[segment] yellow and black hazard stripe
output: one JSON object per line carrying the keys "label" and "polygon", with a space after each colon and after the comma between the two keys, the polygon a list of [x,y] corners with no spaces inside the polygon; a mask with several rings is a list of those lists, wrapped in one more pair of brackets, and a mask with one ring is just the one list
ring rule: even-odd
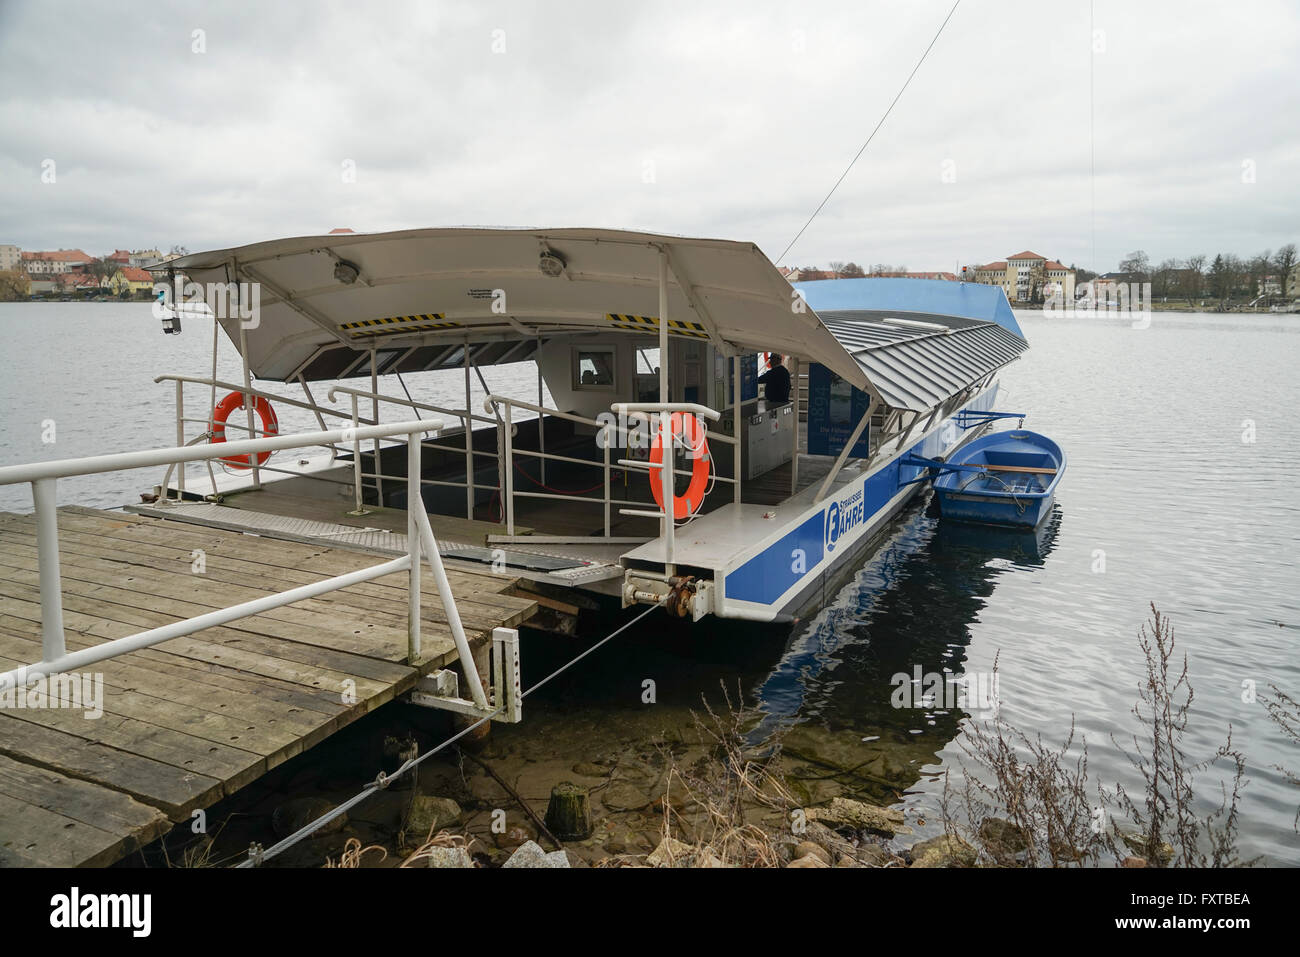
{"label": "yellow and black hazard stripe", "polygon": [[417,326],[421,329],[435,329],[458,328],[461,324],[451,321],[444,321],[444,314],[434,313],[376,318],[340,324],[338,329],[350,333],[352,338],[370,335],[385,335],[408,331]]}
{"label": "yellow and black hazard stripe", "polygon": [[[657,335],[659,328],[659,317],[638,316],[626,314],[606,314],[606,318],[614,327],[623,330]],[[670,335],[705,339],[710,338],[707,332],[700,323],[669,319],[668,324]]]}

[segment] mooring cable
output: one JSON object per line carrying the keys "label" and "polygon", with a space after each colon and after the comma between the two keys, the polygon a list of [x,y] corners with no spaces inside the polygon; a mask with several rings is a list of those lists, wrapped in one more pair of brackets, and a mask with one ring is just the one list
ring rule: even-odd
{"label": "mooring cable", "polygon": [[[253,867],[279,854],[317,831],[324,825],[340,816],[369,796],[387,787],[390,783],[502,712],[505,705],[499,705],[496,709],[420,756],[408,760],[391,775],[381,774],[357,794],[255,856],[250,850],[249,857],[235,866],[239,868]],[[654,611],[659,606],[650,606],[606,636],[522,693],[521,699],[534,692]]]}
{"label": "mooring cable", "polygon": [[942,33],[961,1],[957,0],[953,6],[895,97],[867,139],[841,175],[804,225],[790,242],[775,262],[780,263],[827,203],[854,166],[890,114]]}

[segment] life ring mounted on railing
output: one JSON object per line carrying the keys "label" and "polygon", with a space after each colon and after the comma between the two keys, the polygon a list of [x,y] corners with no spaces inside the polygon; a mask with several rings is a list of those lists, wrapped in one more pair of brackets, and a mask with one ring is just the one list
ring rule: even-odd
{"label": "life ring mounted on railing", "polygon": [[[670,430],[674,441],[678,435],[682,436],[693,459],[691,480],[684,494],[673,496],[673,519],[678,520],[691,517],[697,513],[707,492],[711,473],[710,454],[704,427],[695,415],[673,412],[670,419]],[[649,455],[651,492],[657,505],[664,509],[663,482],[661,469],[654,467],[663,463],[664,455],[661,429],[656,429],[655,436]],[[668,468],[672,468],[672,456],[670,455]]]}
{"label": "life ring mounted on railing", "polygon": [[[244,392],[230,392],[214,408],[211,441],[214,444],[225,442],[225,425],[230,414],[236,410],[244,407]],[[278,420],[272,407],[265,397],[255,396],[253,400],[253,408],[261,422],[260,434],[253,437],[270,437],[278,435]],[[220,462],[233,468],[244,469],[252,468],[251,455],[220,458]],[[271,455],[269,450],[257,454],[257,466],[264,465]]]}

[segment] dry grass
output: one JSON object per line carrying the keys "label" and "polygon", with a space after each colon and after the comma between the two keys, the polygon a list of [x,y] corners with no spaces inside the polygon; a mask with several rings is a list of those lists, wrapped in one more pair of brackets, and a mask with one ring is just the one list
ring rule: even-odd
{"label": "dry grass", "polygon": [[[689,848],[674,857],[683,864],[696,866],[779,867],[785,863],[780,846],[788,841],[789,814],[799,806],[775,766],[777,749],[762,758],[750,754],[744,734],[755,713],[745,708],[739,688],[734,704],[725,684],[721,687],[726,710],[717,713],[703,698],[704,714],[692,713],[699,737],[709,745],[709,754],[688,768],[679,767],[670,751],[664,750],[667,766],[661,833],[662,838],[680,840]],[[625,866],[617,858],[607,866]]]}
{"label": "dry grass", "polygon": [[471,848],[478,842],[473,838],[447,831],[439,831],[435,836],[431,828],[424,842],[402,861],[399,867],[404,868],[418,866],[421,862],[425,862],[425,867],[434,849],[445,848],[463,848],[469,855]]}
{"label": "dry grass", "polygon": [[375,863],[379,863],[387,858],[387,850],[379,845],[371,845],[364,847],[359,839],[352,837],[345,842],[344,848],[337,862],[327,856],[323,868],[342,868],[355,869],[361,867],[366,853],[378,852],[381,856]]}
{"label": "dry grass", "polygon": [[[1132,752],[1113,742],[1129,760],[1143,784],[1141,793],[1131,793],[1118,784],[1111,790],[1099,787],[1097,798],[1090,802],[1086,742],[1082,738],[1076,755],[1074,724],[1064,743],[1056,749],[1009,726],[1000,716],[989,723],[968,725],[960,745],[975,766],[966,770],[964,786],[956,793],[945,783],[943,806],[946,832],[975,846],[982,863],[1009,866],[1064,866],[1099,862],[1108,854],[1118,861],[1136,855],[1150,867],[1225,867],[1242,865],[1236,848],[1240,793],[1244,782],[1245,758],[1233,748],[1230,725],[1225,743],[1208,759],[1194,762],[1183,748],[1194,696],[1185,655],[1180,663],[1175,658],[1175,635],[1171,622],[1151,604],[1152,619],[1140,628],[1138,640],[1147,672],[1133,711],[1141,731],[1133,736]],[[1232,766],[1230,783],[1220,781],[1222,802],[1211,814],[1198,814],[1194,778],[1220,761]],[[1300,718],[1292,711],[1292,727],[1300,727]]]}

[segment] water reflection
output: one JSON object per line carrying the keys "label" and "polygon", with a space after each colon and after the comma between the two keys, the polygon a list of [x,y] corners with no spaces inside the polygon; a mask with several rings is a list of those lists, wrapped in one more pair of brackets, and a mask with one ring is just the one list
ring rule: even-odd
{"label": "water reflection", "polygon": [[786,752],[823,768],[854,769],[840,779],[880,800],[894,796],[914,784],[927,764],[956,736],[967,713],[951,692],[926,707],[917,688],[918,707],[892,707],[891,698],[899,687],[894,675],[963,674],[971,629],[1003,575],[1009,572],[1036,573],[1054,548],[1062,519],[1059,505],[1035,531],[942,523],[917,506],[903,513],[887,531],[877,550],[814,618],[796,628],[778,662],[756,688],[757,705],[767,715],[755,733],[756,740],[767,740],[782,730]]}

